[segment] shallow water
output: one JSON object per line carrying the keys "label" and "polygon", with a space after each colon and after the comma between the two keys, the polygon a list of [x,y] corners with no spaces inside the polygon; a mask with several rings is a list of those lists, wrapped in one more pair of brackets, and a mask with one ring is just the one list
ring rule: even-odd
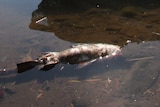
{"label": "shallow water", "polygon": [[[31,0],[23,1],[11,0],[13,1],[5,0],[0,0],[0,15],[1,13],[0,22],[0,47],[1,51],[0,56],[0,70],[6,70],[6,72],[0,72],[0,106],[9,107],[18,107],[22,106],[29,107],[45,107],[43,106],[52,107],[106,107],[104,106],[111,107],[158,107],[160,104],[160,72],[159,68],[160,58],[160,26],[160,14],[159,16],[160,9],[154,1],[149,5],[141,6],[140,2],[138,6],[133,3],[121,3],[117,2],[113,3],[111,1],[109,6],[102,3],[92,2],[90,5],[84,2],[79,3],[79,1],[70,3],[63,5],[58,2],[53,3],[53,5],[49,5],[39,0]],[[99,42],[120,45],[122,49],[122,55],[103,60],[99,60],[88,65],[80,64],[73,65],[59,64],[56,67],[49,71],[45,72],[40,71],[36,68],[21,74],[18,74],[16,70],[16,64],[23,61],[37,58],[42,52],[51,51],[60,51],[68,48],[72,45],[79,43],[101,43]],[[35,22],[45,17],[47,18],[37,23]]]}

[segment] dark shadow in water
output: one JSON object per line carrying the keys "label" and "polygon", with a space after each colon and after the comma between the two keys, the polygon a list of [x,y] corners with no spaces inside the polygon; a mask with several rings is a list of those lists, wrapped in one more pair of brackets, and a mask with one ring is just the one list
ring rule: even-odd
{"label": "dark shadow in water", "polygon": [[4,89],[0,87],[0,102],[4,99],[5,93],[4,94]]}
{"label": "dark shadow in water", "polygon": [[33,11],[32,15],[32,19],[30,25],[29,24],[30,29],[38,30],[48,32],[52,32],[59,38],[66,41],[82,43],[107,43],[116,44],[121,46],[125,45],[127,40],[131,40],[133,42],[138,42],[155,40],[159,40],[160,36],[151,33],[160,30],[158,29],[159,23],[159,13],[155,13],[153,9],[157,9],[159,7],[160,3],[158,0],[83,0],[85,1],[79,0],[43,0],[38,6],[37,10]]}
{"label": "dark shadow in water", "polygon": [[89,106],[85,103],[81,102],[80,103],[74,100],[73,99],[72,103],[74,106],[75,107],[87,107]]}
{"label": "dark shadow in water", "polygon": [[[83,80],[93,76],[94,75],[102,74],[106,72],[118,69],[127,69],[129,66],[128,62],[122,57],[115,57],[110,59],[98,61],[91,64],[85,67],[81,68],[76,68],[79,66],[77,65],[72,65],[60,64],[56,66],[56,67],[51,70],[46,72],[42,71],[40,71],[36,68],[33,69],[20,74],[15,73],[15,70],[11,71],[10,70],[7,74],[6,72],[6,77],[4,72],[3,76],[0,76],[0,83],[3,83],[16,82],[16,84],[18,84],[31,81],[34,80],[38,80],[39,82],[43,82],[47,80],[54,80],[55,77],[77,77],[81,80]],[[63,71],[62,69],[61,71],[61,67],[64,67]],[[95,65],[96,67],[96,68],[94,67]]]}
{"label": "dark shadow in water", "polygon": [[8,88],[2,85],[5,85],[1,83],[0,84],[0,102],[3,100],[6,95],[12,95],[17,93]]}

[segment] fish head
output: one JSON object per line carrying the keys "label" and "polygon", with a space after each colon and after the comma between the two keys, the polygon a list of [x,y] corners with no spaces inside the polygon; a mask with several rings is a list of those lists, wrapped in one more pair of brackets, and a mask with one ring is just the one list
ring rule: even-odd
{"label": "fish head", "polygon": [[59,53],[57,52],[49,52],[42,54],[38,59],[39,63],[46,64],[48,64],[52,63],[53,64],[57,64],[59,61]]}
{"label": "fish head", "polygon": [[116,45],[109,45],[107,46],[108,54],[109,56],[113,56],[120,55],[121,54],[121,50],[120,46]]}

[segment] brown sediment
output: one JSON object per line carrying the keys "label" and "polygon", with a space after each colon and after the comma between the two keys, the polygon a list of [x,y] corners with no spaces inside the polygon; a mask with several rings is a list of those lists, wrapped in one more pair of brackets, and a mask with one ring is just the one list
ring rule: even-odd
{"label": "brown sediment", "polygon": [[[97,42],[116,44],[121,46],[125,45],[127,40],[129,40],[133,42],[138,42],[153,40],[160,40],[159,34],[157,33],[151,33],[154,32],[159,32],[159,11],[160,11],[157,7],[155,10],[149,9],[151,10],[146,10],[143,8],[132,6],[128,6],[121,8],[117,11],[105,8],[106,9],[98,8],[92,8],[81,13],[75,14],[77,13],[63,14],[52,14],[47,17],[48,19],[48,23],[50,23],[50,28],[44,27],[45,32],[54,32],[56,36],[60,38],[61,39],[72,42],[95,43],[99,43]],[[35,23],[31,23],[31,26],[34,30],[34,28],[38,28],[38,25],[35,27]]]}

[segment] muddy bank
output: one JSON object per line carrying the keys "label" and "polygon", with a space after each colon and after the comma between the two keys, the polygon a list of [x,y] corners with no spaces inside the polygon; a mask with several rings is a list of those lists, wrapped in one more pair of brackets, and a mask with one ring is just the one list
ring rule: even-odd
{"label": "muddy bank", "polygon": [[[73,12],[53,13],[55,12],[48,13],[48,11],[43,11],[43,9],[39,8],[35,11],[33,12],[32,17],[31,23],[29,26],[31,29],[43,31],[48,32],[52,32],[59,38],[63,40],[71,42],[94,43],[100,43],[98,42],[106,43],[110,43],[119,45],[123,46],[126,42],[130,41],[131,42],[137,42],[137,43],[145,41],[150,41],[159,40],[160,38],[159,30],[160,20],[159,21],[160,14],[159,16],[160,9],[158,8],[147,9],[147,8],[140,6],[124,5],[126,6],[121,7],[117,10],[105,7],[106,8],[96,7],[90,8],[84,11],[75,13]],[[36,23],[34,22],[46,16],[46,20],[42,23]]]}

